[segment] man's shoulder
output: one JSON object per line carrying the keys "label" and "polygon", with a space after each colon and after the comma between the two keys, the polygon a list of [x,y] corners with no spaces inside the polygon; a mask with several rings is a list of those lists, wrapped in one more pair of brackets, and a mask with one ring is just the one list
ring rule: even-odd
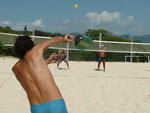
{"label": "man's shoulder", "polygon": [[12,71],[15,72],[22,64],[22,60],[20,60],[12,67]]}
{"label": "man's shoulder", "polygon": [[40,59],[43,54],[43,53],[44,52],[40,51],[40,47],[38,43],[37,46],[36,44],[33,48],[26,52],[26,53],[24,57],[24,60],[27,59],[25,60],[30,59],[34,60],[31,58],[35,58],[33,59],[38,58],[40,57]]}

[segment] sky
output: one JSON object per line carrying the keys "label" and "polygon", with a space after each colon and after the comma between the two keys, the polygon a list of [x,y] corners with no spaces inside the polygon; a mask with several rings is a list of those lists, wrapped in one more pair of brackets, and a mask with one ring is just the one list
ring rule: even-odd
{"label": "sky", "polygon": [[[115,34],[126,34],[139,35],[150,34],[150,12],[149,14],[150,8],[150,0],[0,0],[0,26],[9,26],[16,30],[23,30],[26,25],[28,30],[32,30],[36,29],[49,32],[61,33],[78,32],[82,33],[86,31],[88,29],[104,29],[109,31]],[[74,4],[78,4],[79,6],[78,8],[74,8]]]}

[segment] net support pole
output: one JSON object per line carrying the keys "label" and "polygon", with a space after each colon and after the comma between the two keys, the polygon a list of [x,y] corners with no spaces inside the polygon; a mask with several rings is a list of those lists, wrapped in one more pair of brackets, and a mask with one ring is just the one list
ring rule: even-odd
{"label": "net support pole", "polygon": [[127,62],[126,57],[125,55],[125,62]]}
{"label": "net support pole", "polygon": [[[32,31],[32,36],[35,36],[35,30]],[[32,37],[33,42],[36,40],[34,39],[36,38]]]}
{"label": "net support pole", "polygon": [[67,50],[67,61],[69,61],[69,43],[67,43],[67,48],[66,46]]}
{"label": "net support pole", "polygon": [[100,33],[99,36],[99,42],[100,40],[99,45],[99,50],[101,48],[101,44],[102,38],[102,33]]}
{"label": "net support pole", "polygon": [[148,56],[148,62],[150,62],[150,56]]}
{"label": "net support pole", "polygon": [[130,58],[130,62],[133,62],[133,36],[131,36],[131,47]]}

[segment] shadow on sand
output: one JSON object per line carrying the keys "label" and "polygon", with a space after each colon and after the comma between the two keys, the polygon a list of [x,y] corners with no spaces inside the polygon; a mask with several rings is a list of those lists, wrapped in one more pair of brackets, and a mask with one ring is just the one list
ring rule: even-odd
{"label": "shadow on sand", "polygon": [[68,70],[68,68],[57,68],[60,70]]}
{"label": "shadow on sand", "polygon": [[93,69],[96,71],[103,71],[105,70],[97,69]]}

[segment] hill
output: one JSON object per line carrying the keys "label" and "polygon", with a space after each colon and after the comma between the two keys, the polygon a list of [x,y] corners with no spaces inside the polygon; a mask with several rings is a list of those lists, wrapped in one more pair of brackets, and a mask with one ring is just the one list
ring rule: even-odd
{"label": "hill", "polygon": [[[141,42],[148,43],[150,43],[150,34],[146,34],[148,35],[135,36],[134,35],[133,40],[137,40]],[[131,38],[128,36],[130,35],[121,35],[121,37],[123,37],[127,39]]]}

